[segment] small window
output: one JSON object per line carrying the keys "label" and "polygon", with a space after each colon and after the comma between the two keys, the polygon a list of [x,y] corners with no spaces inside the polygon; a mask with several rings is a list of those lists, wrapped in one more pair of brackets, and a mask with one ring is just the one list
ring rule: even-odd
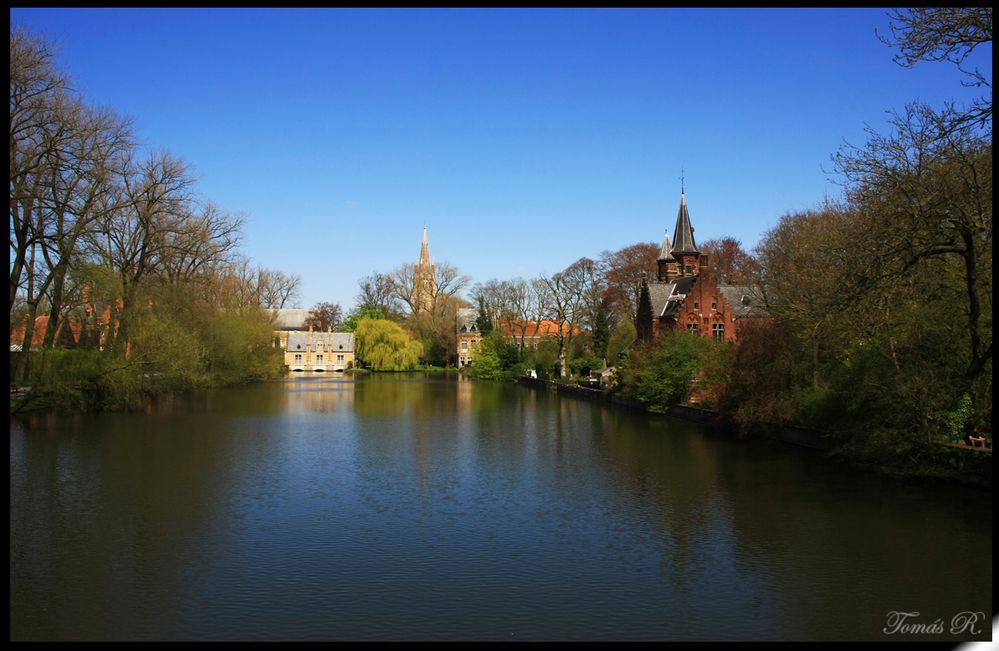
{"label": "small window", "polygon": [[712,326],[712,334],[714,339],[724,341],[725,336],[723,323],[717,323]]}
{"label": "small window", "polygon": [[698,332],[699,334],[699,325],[696,323],[688,323],[687,328],[688,332],[697,334]]}
{"label": "small window", "polygon": [[695,309],[699,309],[699,302],[696,302],[696,300],[693,304],[693,308]]}
{"label": "small window", "polygon": [[341,350],[343,349],[343,345],[341,345],[343,344],[339,345],[339,349]]}
{"label": "small window", "polygon": [[713,310],[717,310],[717,299],[714,299],[711,304],[712,311]]}
{"label": "small window", "polygon": [[301,344],[297,344],[296,347],[296,349],[301,350],[302,347]]}

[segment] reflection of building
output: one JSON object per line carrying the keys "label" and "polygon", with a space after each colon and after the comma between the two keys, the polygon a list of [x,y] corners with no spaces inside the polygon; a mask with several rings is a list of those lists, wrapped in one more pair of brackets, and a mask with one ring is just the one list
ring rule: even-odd
{"label": "reflection of building", "polygon": [[308,318],[310,310],[306,309],[292,308],[293,309],[284,308],[270,310],[274,316],[274,346],[287,351],[287,346],[288,336],[290,332],[301,331],[306,331],[305,320]]}
{"label": "reflection of building", "polygon": [[285,363],[291,371],[342,371],[354,365],[354,333],[313,332],[311,327],[308,332],[289,332],[287,336],[287,346],[285,350]]}
{"label": "reflection of building", "polygon": [[476,349],[483,336],[477,326],[478,309],[473,308],[458,308],[456,315],[456,337],[458,368],[471,364]]}
{"label": "reflection of building", "polygon": [[638,314],[651,314],[651,322],[635,322],[639,337],[646,340],[654,339],[663,329],[678,329],[724,341],[732,341],[736,339],[739,324],[742,319],[767,316],[757,292],[751,286],[737,285],[718,285],[710,275],[706,256],[697,249],[684,194],[681,192],[681,201],[674,233],[674,244],[670,246],[668,235],[664,238],[658,261],[657,280],[649,282],[643,278],[640,290]]}
{"label": "reflection of building", "polygon": [[436,292],[436,283],[434,263],[430,260],[427,230],[425,225],[423,235],[420,260],[414,267],[412,305],[413,313],[429,312],[433,311]]}

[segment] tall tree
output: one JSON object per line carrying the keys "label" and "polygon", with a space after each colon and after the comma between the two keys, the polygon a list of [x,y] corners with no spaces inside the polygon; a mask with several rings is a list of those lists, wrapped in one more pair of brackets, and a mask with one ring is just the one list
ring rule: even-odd
{"label": "tall tree", "polygon": [[952,128],[969,126],[986,128],[990,138],[992,113],[991,80],[976,67],[972,69],[967,68],[967,60],[977,48],[992,41],[992,7],[919,7],[906,9],[896,9],[889,13],[891,37],[881,37],[882,42],[899,50],[894,59],[899,65],[910,68],[922,61],[949,62],[955,65],[964,77],[962,84],[972,87],[987,88],[988,92],[975,99],[967,109],[948,111]]}
{"label": "tall tree", "polygon": [[639,283],[643,277],[656,277],[657,269],[657,259],[661,245],[650,243],[637,243],[615,251],[605,251],[601,254],[600,267],[607,290],[608,303],[613,315],[612,320],[615,324],[621,319],[632,319],[636,313],[637,305],[636,300]]}
{"label": "tall tree", "polygon": [[702,254],[707,255],[708,265],[708,271],[719,284],[747,285],[753,283],[757,270],[757,266],[753,257],[743,249],[740,241],[731,237],[726,237],[706,240],[700,244],[700,250]]}

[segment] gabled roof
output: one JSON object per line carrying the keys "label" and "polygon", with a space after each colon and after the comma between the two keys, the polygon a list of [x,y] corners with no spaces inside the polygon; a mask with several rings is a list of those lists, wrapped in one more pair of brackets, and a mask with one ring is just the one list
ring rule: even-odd
{"label": "gabled roof", "polygon": [[699,255],[699,251],[696,246],[693,235],[693,230],[686,204],[685,195],[681,192],[681,201],[676,224],[674,231],[674,243],[670,251],[674,256],[679,255]]}
{"label": "gabled roof", "polygon": [[[354,333],[341,333],[315,332],[311,333],[311,346],[309,342],[310,332],[289,332],[286,352],[318,352],[345,353],[352,353],[354,349]],[[324,351],[323,344],[327,345]]]}
{"label": "gabled roof", "polygon": [[673,287],[674,283],[649,283],[648,288],[651,307],[653,318],[660,316],[665,308]]}

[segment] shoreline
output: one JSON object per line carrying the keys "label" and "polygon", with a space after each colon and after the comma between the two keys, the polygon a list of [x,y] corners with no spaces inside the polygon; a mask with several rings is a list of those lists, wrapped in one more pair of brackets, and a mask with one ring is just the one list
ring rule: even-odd
{"label": "shoreline", "polygon": [[992,492],[992,465],[991,452],[969,447],[944,446],[965,455],[962,474],[955,474],[952,469],[941,469],[941,474],[918,473],[878,464],[874,461],[859,457],[849,451],[849,440],[837,440],[832,434],[792,425],[754,424],[752,434],[741,437],[733,431],[724,414],[716,411],[685,405],[671,405],[668,411],[663,413],[650,411],[645,404],[636,400],[610,394],[602,390],[538,379],[515,377],[514,383],[533,389],[539,389],[584,400],[619,406],[651,415],[671,417],[703,424],[728,431],[736,438],[760,438],[811,449],[822,452],[823,458],[896,479],[924,483],[944,482]]}

